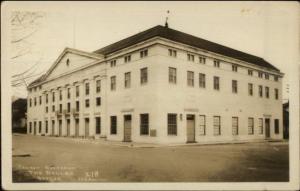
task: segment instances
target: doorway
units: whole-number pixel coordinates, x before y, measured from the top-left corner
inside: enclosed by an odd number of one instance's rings
[[[124,115],[124,142],[131,142],[131,115]]]
[[[271,119],[267,118],[265,120],[265,136],[266,138],[270,138],[270,120]]]
[[[187,120],[187,143],[191,143],[195,142],[195,115],[192,115],[188,114],[186,118]]]

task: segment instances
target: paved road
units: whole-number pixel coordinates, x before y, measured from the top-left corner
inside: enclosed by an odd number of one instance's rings
[[[207,182],[234,181],[242,182],[247,181],[288,181],[289,168],[288,155],[288,144],[280,142],[268,143],[253,143],[220,145],[190,146],[141,148],[135,147],[132,148],[115,145],[104,144],[100,142],[94,143],[65,138],[42,137],[36,136],[15,134],[13,137],[13,178],[14,182],[33,182],[37,181],[64,182],[84,182],[88,181],[105,182]]]

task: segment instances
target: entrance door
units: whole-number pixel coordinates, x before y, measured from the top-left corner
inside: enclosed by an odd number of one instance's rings
[[[59,136],[62,136],[62,120],[59,120]]]
[[[270,138],[270,120],[271,119],[267,118],[265,120],[265,134],[266,138]]]
[[[188,143],[195,142],[195,116],[193,115],[187,115],[187,140]]]
[[[70,119],[67,119],[67,136],[70,136]]]
[[[124,142],[131,142],[131,115],[124,115]]]
[[[79,137],[79,120],[77,117],[75,120],[75,137]]]
[[[36,122],[34,122],[34,135],[36,135]]]
[[[85,138],[88,138],[89,134],[89,118],[85,118]]]

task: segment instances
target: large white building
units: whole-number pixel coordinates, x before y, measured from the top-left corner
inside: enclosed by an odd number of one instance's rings
[[[37,135],[94,138],[105,138],[109,140],[160,143],[211,142],[274,139],[282,139],[283,135],[282,120],[282,73],[268,62],[261,58],[162,26],[157,26],[92,52],[87,52],[66,48],[45,75],[34,81],[28,88],[28,133]]]

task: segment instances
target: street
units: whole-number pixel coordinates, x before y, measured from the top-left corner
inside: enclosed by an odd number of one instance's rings
[[[270,142],[235,144],[171,146],[151,147],[131,147],[112,144],[102,140],[87,140],[66,138],[44,137],[21,134],[13,134],[13,181],[16,182],[220,182],[224,181],[228,182],[248,182],[257,181],[261,182],[272,181],[289,181],[289,154],[287,142]]]

